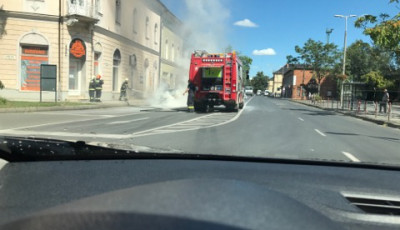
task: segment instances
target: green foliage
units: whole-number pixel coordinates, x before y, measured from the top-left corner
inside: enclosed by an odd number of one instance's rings
[[[0,98],[0,105],[4,105],[7,104],[7,100],[5,98],[1,97]]]
[[[319,95],[315,95],[314,98],[315,102],[316,100],[317,102],[322,100],[322,97]]]
[[[357,19],[354,25],[358,28],[362,28],[364,29],[363,33],[371,38],[375,44],[387,50],[390,50],[395,52],[397,56],[400,56],[400,13],[389,19],[390,16],[387,14],[382,13],[382,14],[378,16],[370,15],[365,15]],[[399,0],[392,0],[389,2],[394,3],[394,2],[399,3]]]
[[[306,65],[312,68],[315,74],[316,79],[318,84],[318,94],[320,91],[320,84],[322,79],[330,73],[332,73],[335,69],[335,67],[339,61],[340,55],[339,50],[338,52],[337,46],[331,43],[325,44],[320,41],[314,41],[313,39],[309,39],[304,45],[303,47],[295,46],[295,50],[299,55],[298,59],[291,56],[286,57],[288,60],[294,62],[300,60]]]
[[[261,71],[262,72],[257,72],[256,76],[251,79],[251,85],[253,86],[253,90],[255,91],[260,90],[265,91],[268,86],[269,77],[267,76]]]
[[[371,87],[381,89],[394,87],[394,82],[390,80],[384,78],[384,77],[380,72],[376,71],[372,71],[360,77],[365,82]]]
[[[372,71],[379,71],[383,73],[387,72],[387,69],[389,69],[391,58],[388,53],[383,51],[377,47],[370,46],[369,44],[364,42],[360,40],[358,40],[350,45],[347,51],[346,74],[352,77],[352,80],[359,81],[362,76]]]

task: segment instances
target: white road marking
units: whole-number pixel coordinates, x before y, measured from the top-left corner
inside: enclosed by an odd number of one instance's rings
[[[36,128],[39,127],[53,125],[58,125],[71,123],[89,121],[91,121],[105,119],[111,118],[109,116],[105,117],[94,117],[98,115],[93,115],[93,117],[86,119],[70,121],[55,122],[45,123],[40,124],[36,125],[20,127],[16,127],[16,128],[0,130],[1,131],[17,130],[22,129]],[[115,117],[121,117],[135,115],[140,114],[144,114],[142,113],[132,113],[132,114],[116,116],[112,116]]]
[[[352,161],[355,162],[360,162],[360,160],[350,153],[342,151],[342,153]]]
[[[133,122],[138,121],[149,119],[149,117],[143,117],[145,118],[141,118],[130,120],[122,121],[118,121],[107,123],[107,125],[120,124],[124,124]]]
[[[322,136],[326,137],[326,135],[317,129],[314,129],[316,132]]]
[[[301,121],[303,121],[305,120],[299,117],[297,118]]]
[[[8,129],[0,130],[0,134],[8,134],[22,136],[53,136],[72,137],[77,138],[81,137],[96,138],[119,139],[124,139],[145,136],[157,134],[172,133],[195,130],[218,126],[226,124],[237,120],[246,107],[246,105],[254,98],[252,98],[246,102],[242,110],[235,114],[233,113],[214,113],[205,115],[181,122],[154,128],[130,134],[112,134],[80,133],[58,132],[52,132],[28,130],[18,130],[23,129],[43,126],[56,124],[60,124],[78,122],[82,121],[103,119],[105,118],[95,118],[83,120],[54,123],[50,123],[12,129]],[[226,117],[225,121],[219,123],[215,123],[214,118],[216,117]],[[214,121],[212,125],[203,126],[195,123],[198,121],[203,122],[210,122]],[[193,123],[196,126],[188,126]],[[182,127],[182,129],[175,129],[179,127]]]

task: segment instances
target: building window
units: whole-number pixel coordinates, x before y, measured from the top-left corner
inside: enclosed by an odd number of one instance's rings
[[[112,81],[112,87],[113,91],[118,91],[118,86],[119,70],[119,66],[121,62],[121,54],[119,50],[120,49],[116,49],[113,56],[113,70],[112,72],[113,76]]]
[[[132,18],[133,16],[133,22],[132,27],[134,35],[135,34],[137,33],[137,21],[138,23],[137,16],[137,10],[138,9],[134,8]]]
[[[171,60],[174,61],[175,61],[175,51],[174,44],[172,44],[171,49]]]
[[[158,44],[158,24],[156,23],[154,27],[154,44]]]
[[[165,44],[165,58],[168,59],[169,57],[169,48],[168,39],[166,39]]]
[[[48,46],[39,46],[21,45],[21,90],[34,91],[40,91],[40,64],[48,64]]]
[[[100,66],[100,61],[101,53],[97,52],[95,52],[94,55],[94,76],[98,76],[96,75],[100,74],[100,70],[99,72]]]
[[[97,15],[101,15],[102,14],[101,11],[101,0],[95,0],[95,11]]]
[[[117,24],[121,24],[121,0],[116,0],[116,4],[115,17],[115,21]]]
[[[150,18],[146,17],[145,28],[145,35],[146,39],[149,39],[149,19]]]

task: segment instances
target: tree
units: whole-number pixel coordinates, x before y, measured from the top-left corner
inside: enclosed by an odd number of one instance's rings
[[[360,77],[365,82],[372,88],[378,88],[380,89],[389,88],[393,86],[393,81],[392,81],[385,79],[381,72],[377,71],[372,71]]]
[[[337,64],[340,57],[340,54],[337,48],[337,46],[331,43],[325,44],[320,41],[316,41],[309,39],[304,45],[303,47],[295,46],[295,50],[299,55],[298,59],[291,56],[286,57],[293,62],[301,60],[305,64],[313,69],[318,86],[318,95],[320,92],[320,88],[321,80],[329,74],[331,74],[335,69],[335,65]]]
[[[360,81],[362,76],[373,71],[378,71],[385,75],[390,65],[391,59],[390,55],[383,51],[378,47],[372,46],[360,40],[358,40],[351,44],[348,49],[347,53],[346,74],[350,76],[354,81]]]
[[[388,14],[383,13],[378,16],[370,15],[366,15],[361,17],[356,20],[355,25],[357,28],[361,28],[364,30],[363,33],[371,38],[374,44],[387,51],[392,53],[393,58],[396,65],[394,69],[392,69],[390,74],[392,79],[397,82],[398,92],[400,92],[400,32],[400,13],[399,13],[391,18]],[[399,3],[399,0],[390,0],[389,3]],[[400,98],[400,94],[398,94],[398,98]]]
[[[263,71],[259,71],[261,72],[257,72],[256,76],[251,79],[251,85],[253,86],[253,90],[255,91],[260,90],[265,91],[268,86],[269,77],[265,75],[264,75]]]

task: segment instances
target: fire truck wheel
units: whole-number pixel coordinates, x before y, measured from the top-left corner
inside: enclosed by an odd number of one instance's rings
[[[239,109],[243,109],[244,105],[244,103],[239,103]]]

